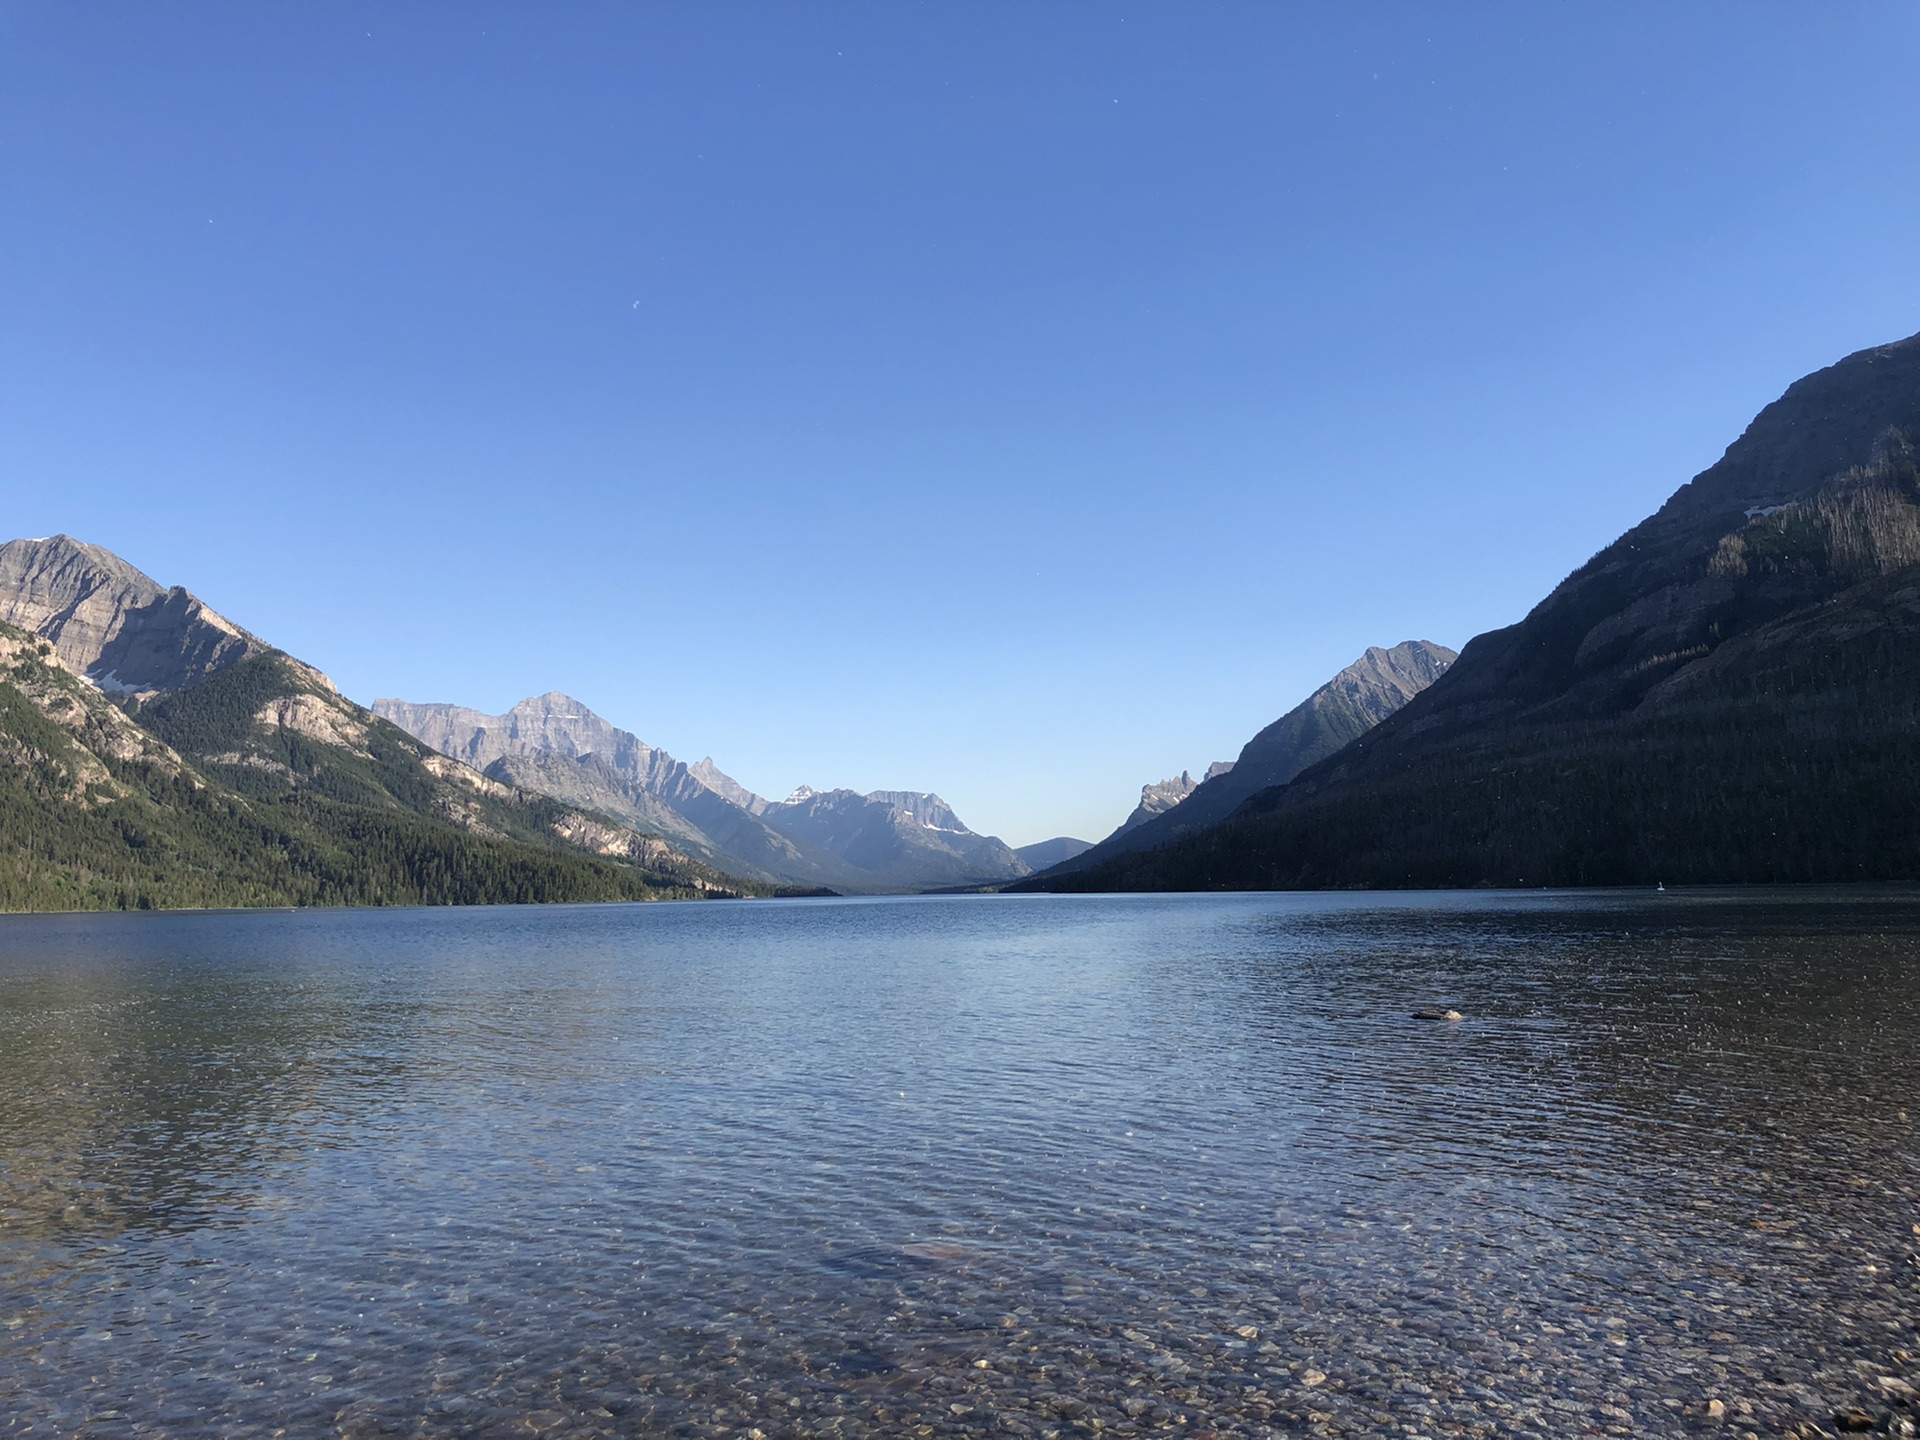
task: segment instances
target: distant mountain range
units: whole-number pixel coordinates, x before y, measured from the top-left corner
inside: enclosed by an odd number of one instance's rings
[[[1518,624],[1474,638],[1460,655],[1422,640],[1371,651],[1247,743],[1235,763],[1145,786],[1133,815],[1097,846],[1064,836],[1017,850],[971,831],[938,796],[909,791],[800,790],[778,802],[754,794],[706,759],[688,766],[555,691],[499,715],[385,699],[371,712],[338,695],[324,674],[106,551],[63,536],[0,544],[0,908],[590,900],[831,890],[1220,888],[1897,880],[1920,876],[1920,337],[1857,353],[1794,384],[1708,469],[1561,583]]]
[[[910,891],[1004,881],[1026,875],[1033,867],[998,839],[973,833],[937,795],[903,791],[799,790],[785,801],[768,801],[719,771],[710,757],[691,767],[615,727],[575,699],[553,692],[525,700],[499,717],[453,705],[377,699],[373,710],[424,742],[497,780],[590,808],[670,840],[677,847],[729,873],[768,882],[864,892]]]
[[[656,836],[492,779],[441,755],[336,693],[327,677],[229,622],[182,588],[165,589],[108,551],[58,536],[0,544],[0,907],[11,909],[641,899],[664,895],[736,895],[756,890],[680,853]]]
[[[1379,725],[1283,785],[1249,794],[1224,820],[1158,847],[1096,856],[1036,882],[1048,888],[1201,888],[1913,880],[1920,863],[1920,523],[1920,337],[1857,353],[1796,383],[1761,412],[1720,461],[1678,489],[1660,509],[1572,573],[1517,624],[1476,637],[1443,676]]]
[[[1041,871],[1073,858],[1091,848],[1091,842],[1071,837],[1062,836],[1016,848],[1015,853],[1031,871]]]

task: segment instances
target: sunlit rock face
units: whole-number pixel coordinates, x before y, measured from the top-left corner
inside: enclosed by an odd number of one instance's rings
[[[0,621],[45,636],[67,667],[109,693],[148,694],[186,687],[268,648],[181,587],[164,587],[109,551],[62,535],[0,543]]]
[[[1194,792],[1197,787],[1189,772],[1183,771],[1181,775],[1142,786],[1138,804],[1109,839],[1125,834],[1155,818],[1172,810]]]
[[[939,796],[912,791],[816,791],[803,786],[785,801],[767,801],[725,774],[708,758],[690,766],[607,721],[578,700],[556,691],[524,700],[500,716],[450,704],[377,699],[373,710],[427,744],[501,781],[580,805],[657,835],[732,874],[761,880],[861,892],[929,889],[1019,878],[1031,867],[996,838],[974,834]]]

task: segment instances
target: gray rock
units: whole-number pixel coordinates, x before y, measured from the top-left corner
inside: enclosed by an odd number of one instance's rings
[[[1393,714],[1438,679],[1457,657],[1451,649],[1425,641],[1407,641],[1389,648],[1373,647],[1288,713],[1250,739],[1235,762],[1214,762],[1198,785],[1187,774],[1143,788],[1140,805],[1114,833],[1088,851],[1060,863],[1065,871],[1079,871],[1121,854],[1156,849],[1221,822],[1255,793],[1287,782],[1305,768],[1333,754]]]
[[[677,847],[730,873],[764,881],[856,891],[907,891],[1001,881],[1026,875],[1033,868],[997,839],[974,834],[938,795],[906,791],[800,790],[783,802],[768,801],[721,772],[710,757],[691,767],[612,724],[576,699],[556,691],[522,701],[502,716],[448,704],[377,699],[373,711],[442,752],[508,784],[553,796],[670,840]]]
[[[40,634],[52,643],[62,663],[108,693],[150,694],[183,688],[270,647],[215,612],[182,587],[164,587],[111,552],[62,535],[44,538],[16,540],[0,545],[0,621]]]

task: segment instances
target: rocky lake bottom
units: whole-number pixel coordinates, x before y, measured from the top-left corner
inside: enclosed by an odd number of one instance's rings
[[[492,909],[0,918],[0,1436],[1032,1436],[1913,1434],[1920,1408],[1920,896],[1893,891],[963,898]]]

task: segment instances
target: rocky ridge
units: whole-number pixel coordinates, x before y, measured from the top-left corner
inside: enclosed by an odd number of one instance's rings
[[[500,717],[453,705],[377,699],[374,711],[442,752],[476,766],[494,778],[590,808],[671,840],[676,847],[730,873],[779,884],[822,886],[849,892],[913,890],[1016,878],[1029,868],[996,838],[976,836],[939,796],[907,791],[816,791],[804,786],[783,802],[765,800],[719,770],[710,757],[691,767],[603,719],[581,702],[557,691],[522,701]]]
[[[1389,648],[1372,647],[1294,708],[1252,737],[1234,762],[1215,762],[1197,786],[1185,772],[1176,780],[1143,789],[1141,803],[1123,825],[1098,845],[1057,863],[1065,869],[1086,869],[1122,854],[1158,848],[1221,822],[1256,792],[1288,781],[1308,766],[1336,752],[1389,717],[1438,679],[1456,658],[1454,651],[1427,641],[1406,641]]]
[[[737,883],[646,835],[490,779],[433,751],[338,694],[326,676],[217,616],[183,588],[163,589],[110,552],[59,537],[0,545],[0,608],[33,627],[0,621],[0,904],[48,909],[110,905],[345,903],[611,898],[741,893]]]
[[[0,622],[46,638],[65,667],[106,692],[141,695],[182,688],[269,648],[181,587],[164,587],[112,553],[64,535],[0,543]]]
[[[1139,801],[1134,809],[1108,839],[1126,834],[1151,820],[1172,810],[1190,796],[1198,787],[1188,771],[1184,771],[1178,776],[1142,786]]]
[[[1920,840],[1907,818],[1920,806],[1920,763],[1912,749],[1920,702],[1920,336],[1859,352],[1794,383],[1707,469],[1679,488],[1660,509],[1576,569],[1518,623],[1474,638],[1444,676],[1369,734],[1280,787],[1253,794],[1227,821],[1148,854],[1112,856],[1061,883],[1092,888],[1906,880],[1920,873]]]

